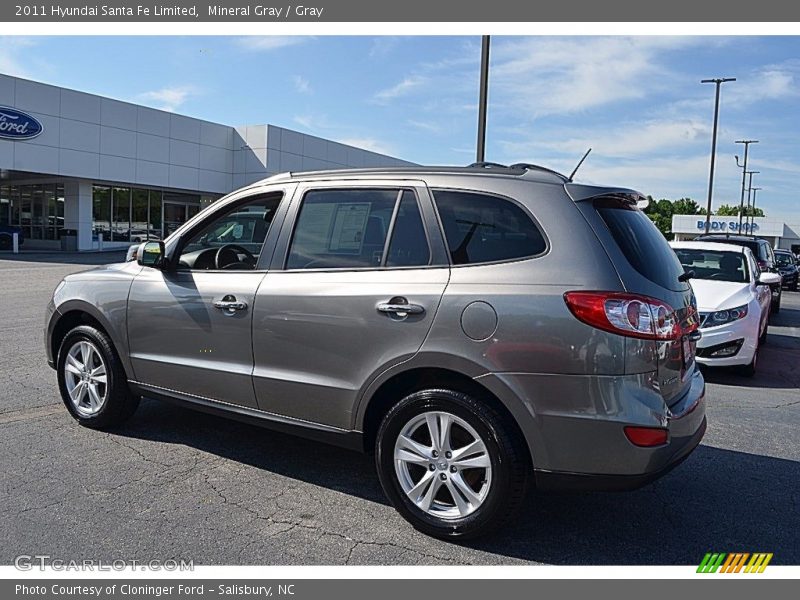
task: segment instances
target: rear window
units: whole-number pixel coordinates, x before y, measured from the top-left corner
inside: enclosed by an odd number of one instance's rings
[[[515,260],[532,257],[543,253],[547,246],[543,234],[523,209],[511,201],[497,196],[479,193],[444,190],[434,190],[433,195],[442,224],[453,265],[460,265]]]
[[[682,289],[678,279],[684,272],[682,265],[662,234],[648,217],[641,211],[626,203],[612,199],[605,199],[595,202],[595,207],[624,255],[633,268],[646,278],[659,286],[673,290]]]

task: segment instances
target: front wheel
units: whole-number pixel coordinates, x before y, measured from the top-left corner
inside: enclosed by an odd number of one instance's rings
[[[756,373],[758,358],[759,351],[759,347],[756,347],[754,354],[750,363],[746,365],[743,365],[736,367],[736,372],[740,375],[746,377],[753,377]]]
[[[92,326],[82,325],[71,330],[65,337],[59,349],[57,365],[58,383],[63,402],[70,413],[81,425],[98,429],[110,428],[122,424],[134,413],[139,404],[139,397],[130,392],[122,364],[106,334]]]
[[[382,487],[395,508],[417,529],[431,536],[447,539],[469,539],[496,531],[515,515],[525,498],[532,468],[527,450],[521,436],[505,416],[469,395],[451,390],[433,389],[414,393],[406,397],[389,411],[379,429],[376,445],[376,462]]]

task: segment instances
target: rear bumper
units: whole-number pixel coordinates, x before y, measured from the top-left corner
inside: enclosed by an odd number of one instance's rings
[[[537,489],[545,491],[628,491],[640,488],[664,476],[684,461],[699,444],[705,433],[707,426],[706,418],[704,417],[699,428],[687,442],[681,446],[679,450],[670,461],[660,468],[652,471],[636,475],[616,475],[558,472],[539,470],[535,470],[535,480]]]
[[[705,383],[699,370],[695,370],[683,396],[669,408],[656,388],[653,373],[614,376],[539,375],[535,374],[493,374],[497,379],[513,390],[517,398],[525,401],[525,413],[517,411],[517,419],[531,451],[537,484],[546,489],[595,489],[612,490],[636,488],[662,476],[686,458],[700,442],[706,429],[705,412]],[[654,447],[639,447],[629,442],[624,432],[624,426],[656,427],[668,429],[668,443]],[[491,390],[500,396],[501,388]],[[480,378],[486,384],[488,378]]]

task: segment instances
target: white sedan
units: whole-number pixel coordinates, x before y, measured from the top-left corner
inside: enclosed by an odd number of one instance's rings
[[[750,249],[742,246],[694,241],[670,242],[686,272],[694,271],[690,282],[696,297],[700,319],[701,338],[697,344],[696,362],[710,366],[733,366],[743,375],[752,376],[756,370],[759,347],[766,339],[771,300],[770,285],[778,282],[780,275],[761,271]]]

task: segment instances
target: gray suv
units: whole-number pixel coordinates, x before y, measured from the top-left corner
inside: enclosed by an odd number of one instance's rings
[[[679,261],[659,232],[637,206],[643,196],[628,189],[580,185],[555,172],[530,165],[335,171],[278,175],[241,189],[208,207],[163,241],[142,244],[136,261],[106,266],[64,278],[47,309],[45,343],[67,410],[83,425],[99,429],[117,426],[133,415],[142,396],[185,404],[190,407],[374,453],[380,481],[390,501],[415,527],[435,537],[466,539],[498,529],[522,504],[528,489],[632,489],[663,475],[695,449],[705,430],[704,381],[693,360],[698,330],[696,303]]]

